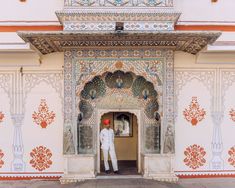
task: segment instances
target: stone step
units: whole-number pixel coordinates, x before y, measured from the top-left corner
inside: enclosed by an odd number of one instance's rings
[[[96,176],[96,179],[136,179],[143,178],[143,176],[141,175],[99,175],[101,176]]]

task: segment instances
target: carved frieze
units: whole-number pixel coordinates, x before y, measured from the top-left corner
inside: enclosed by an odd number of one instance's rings
[[[30,43],[43,54],[48,54],[54,52],[61,52],[67,49],[87,49],[93,48],[114,49],[120,48],[124,49],[136,47],[158,47],[171,49],[176,50],[184,51],[193,54],[195,54],[205,47],[208,44],[212,44],[221,34],[217,32],[177,32],[173,31],[169,32],[164,32],[132,33],[127,32],[121,33],[112,32],[106,33],[101,32],[99,33],[94,33],[70,32],[63,32],[20,32],[18,33],[21,37],[25,41]]]

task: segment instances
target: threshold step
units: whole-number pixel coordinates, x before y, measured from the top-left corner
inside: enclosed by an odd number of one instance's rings
[[[143,178],[143,176],[141,175],[100,175],[95,177],[97,178],[95,179],[134,179]]]

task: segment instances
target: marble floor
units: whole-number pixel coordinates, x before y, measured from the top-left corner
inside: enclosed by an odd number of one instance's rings
[[[119,173],[121,175],[138,175],[137,162],[138,161],[118,161]],[[106,175],[104,168],[104,164],[102,160],[101,163],[101,173],[98,175],[104,176],[102,175]],[[108,175],[115,175],[112,171],[112,166],[110,160],[109,163],[111,169],[111,173]]]

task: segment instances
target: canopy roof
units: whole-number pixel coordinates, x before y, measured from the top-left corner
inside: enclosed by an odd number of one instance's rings
[[[114,32],[106,32],[102,31],[98,32],[84,32],[74,31],[36,32],[18,32],[18,35],[26,42],[28,42],[42,54],[47,54],[55,52],[62,52],[69,49],[119,49],[145,47],[151,47],[170,48],[175,50],[182,51],[193,54],[197,54],[201,50],[208,44],[212,44],[219,37],[221,33],[219,32],[199,32],[177,31],[165,31],[143,32]]]

